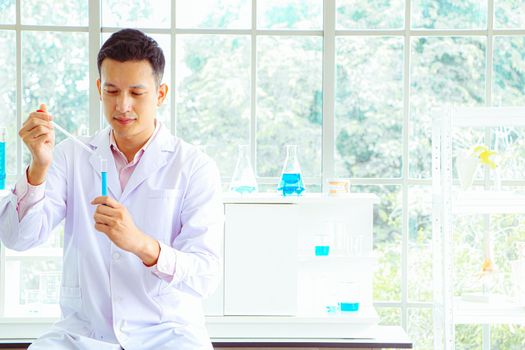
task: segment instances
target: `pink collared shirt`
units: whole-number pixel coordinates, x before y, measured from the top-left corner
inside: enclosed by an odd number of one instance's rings
[[[142,157],[146,149],[157,134],[159,129],[159,123],[156,123],[155,129],[152,135],[144,145],[135,155],[132,161],[128,162],[126,157],[123,152],[120,151],[117,145],[115,140],[113,130],[110,134],[110,146],[114,159],[116,168],[118,172],[122,192],[123,191],[138,163]]]
[[[123,191],[133,173],[146,150],[156,136],[160,128],[160,123],[156,121],[154,131],[152,135],[144,145],[135,155],[132,161],[128,162],[126,157],[118,147],[112,131],[110,134],[110,148],[111,148],[122,191]],[[16,184],[13,192],[17,195],[17,209],[20,222],[31,207],[44,199],[45,191],[45,182],[36,186],[29,184],[27,177],[28,166],[25,173],[26,175],[19,180]],[[169,282],[175,274],[175,268],[177,255],[175,251],[163,243],[159,241],[160,251],[157,264],[147,268],[159,277]]]

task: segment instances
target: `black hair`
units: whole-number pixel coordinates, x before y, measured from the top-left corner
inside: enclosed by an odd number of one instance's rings
[[[109,58],[120,62],[148,60],[152,69],[158,87],[162,80],[165,64],[165,58],[162,50],[154,39],[148,36],[141,31],[134,29],[122,29],[114,34],[104,43],[99,52],[97,58],[97,63],[99,74],[101,74],[101,66],[104,59]]]

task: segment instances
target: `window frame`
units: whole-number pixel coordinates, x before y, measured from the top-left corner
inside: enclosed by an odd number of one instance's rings
[[[251,107],[249,133],[251,158],[255,161],[257,144],[256,77],[257,64],[256,59],[257,38],[265,35],[308,36],[323,36],[323,77],[322,168],[322,176],[305,178],[306,184],[318,183],[324,187],[325,180],[335,176],[335,122],[334,118],[335,104],[335,42],[337,37],[368,36],[392,36],[404,38],[403,68],[402,170],[400,178],[352,178],[352,185],[399,185],[402,198],[401,257],[400,267],[401,273],[401,301],[377,301],[373,304],[378,308],[396,308],[400,310],[402,327],[407,330],[409,309],[414,308],[433,308],[433,302],[414,302],[408,300],[408,262],[409,230],[408,219],[409,189],[414,186],[431,186],[431,179],[420,179],[410,178],[409,171],[410,86],[411,42],[412,37],[431,36],[480,36],[486,38],[486,66],[485,97],[486,105],[492,105],[493,65],[493,56],[494,37],[499,36],[525,36],[525,29],[494,29],[495,17],[494,6],[495,0],[487,0],[487,25],[486,29],[466,30],[415,30],[411,28],[411,10],[412,0],[406,0],[404,7],[404,28],[392,30],[374,30],[370,29],[348,30],[336,30],[336,0],[323,0],[323,28],[319,30],[262,30],[256,28],[257,10],[257,0],[252,0],[251,29],[189,29],[177,28],[175,6],[176,0],[171,0],[171,23],[169,29],[139,28],[149,34],[171,34],[171,53],[175,58],[177,34],[214,34],[249,35],[251,40],[251,78],[250,97]],[[16,95],[17,127],[20,128],[24,118],[22,114],[22,76],[21,39],[23,31],[87,32],[89,36],[89,130],[92,135],[104,124],[96,83],[98,76],[96,57],[101,44],[102,34],[115,32],[121,28],[101,27],[101,0],[89,0],[89,13],[88,26],[46,26],[21,24],[21,0],[16,0],[16,22],[12,25],[0,25],[0,30],[16,31]],[[4,289],[0,287],[0,338],[25,338],[38,335],[51,324],[54,318],[3,318],[5,294]],[[17,159],[17,174],[8,176],[7,182],[12,185],[23,173],[25,168],[22,162],[22,144],[18,138],[16,147]],[[170,92],[171,119],[170,126],[172,133],[176,134],[177,114],[176,106],[177,90],[172,88]],[[0,285],[7,286],[5,279],[5,248],[0,246]],[[483,325],[483,349],[490,349],[490,325]],[[257,177],[258,183],[270,185],[279,182],[277,177]],[[176,84],[176,59],[171,60],[171,85]],[[23,336],[15,330],[24,324]],[[519,184],[525,185],[525,180]],[[223,178],[227,182],[230,178]]]

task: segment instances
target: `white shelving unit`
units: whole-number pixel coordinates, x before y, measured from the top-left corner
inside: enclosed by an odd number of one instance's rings
[[[488,301],[466,301],[454,295],[453,242],[454,217],[461,215],[485,215],[489,217],[496,214],[525,214],[525,194],[508,191],[492,191],[488,190],[474,191],[461,191],[453,186],[453,144],[453,131],[458,127],[470,127],[493,128],[502,126],[525,127],[525,108],[519,107],[463,107],[459,108],[449,108],[435,111],[433,118],[432,141],[432,179],[433,211],[434,275],[434,324],[435,340],[434,349],[455,349],[454,330],[456,324],[498,324],[525,323],[525,306],[514,303],[506,296],[492,296]]]
[[[241,335],[245,337],[352,338],[369,337],[377,325],[379,318],[372,304],[372,281],[376,258],[373,254],[373,207],[378,201],[378,197],[372,194],[356,194],[330,196],[323,194],[283,197],[276,194],[259,194],[244,196],[228,195],[223,199],[226,219],[224,237],[224,274],[223,285],[219,288],[220,298],[212,297],[213,303],[206,304],[207,322],[211,336],[235,337]],[[315,256],[314,251],[314,236],[327,228],[325,224],[332,222],[341,224],[343,236],[359,235],[361,248],[356,255],[336,249],[334,236],[328,256]],[[360,306],[357,312],[328,312],[327,307],[337,300],[336,290],[339,282],[351,280],[358,288]]]

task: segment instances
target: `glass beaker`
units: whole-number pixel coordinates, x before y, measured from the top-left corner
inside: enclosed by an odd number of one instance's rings
[[[360,302],[361,300],[359,288],[358,283],[353,281],[343,281],[345,282],[340,282],[339,287],[338,307],[340,312],[355,312],[359,311]]]
[[[319,233],[314,236],[314,246],[315,256],[328,256],[330,251],[330,236],[326,233]]]
[[[6,130],[4,127],[0,127],[0,190],[4,190],[5,189],[6,177],[6,140],[7,136],[6,134]]]
[[[235,192],[242,194],[246,194],[256,192],[258,191],[256,180],[251,163],[249,155],[249,145],[238,145],[238,157],[236,165],[230,186],[230,191]]]
[[[297,145],[286,145],[286,157],[283,168],[280,182],[277,190],[282,192],[282,196],[299,195],[305,190],[303,182],[301,171],[297,156]]]
[[[361,256],[363,253],[364,235],[359,234],[355,233],[351,233],[348,237],[348,254],[351,256]]]

